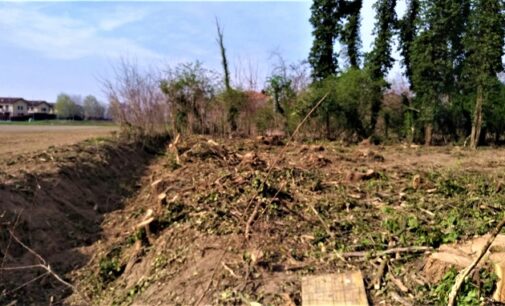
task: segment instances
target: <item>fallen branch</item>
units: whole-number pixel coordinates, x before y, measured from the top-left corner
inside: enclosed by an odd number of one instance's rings
[[[76,289],[73,285],[66,281],[53,271],[50,265],[45,261],[43,257],[36,252],[25,244],[9,229],[10,236],[20,245],[26,250],[30,253],[34,255],[40,262],[39,264],[23,266],[8,267],[4,267],[0,268],[0,271],[7,271],[24,270],[29,269],[40,268],[46,271],[45,275],[49,274],[59,282],[68,287],[78,294],[87,304],[90,304],[90,301]],[[21,286],[18,287],[14,290],[18,290],[24,286],[28,285],[42,276],[38,276],[37,278],[27,282]]]
[[[237,279],[240,279],[240,277],[236,275],[232,269],[223,262],[222,263],[223,268],[229,272],[231,276]]]
[[[325,229],[325,230],[329,236],[333,239],[335,238],[334,234],[331,230],[330,228],[322,218],[315,208],[310,204],[307,204],[309,207],[314,213],[318,218],[321,223]]]
[[[371,257],[378,257],[399,253],[412,253],[423,252],[432,250],[432,247],[422,246],[414,246],[410,247],[406,247],[394,248],[383,251],[375,252],[347,252],[342,254],[343,257],[366,257],[370,256]]]
[[[402,305],[407,306],[413,306],[413,304],[408,301],[400,296],[399,294],[393,291],[393,292],[390,293],[391,297],[397,302]]]
[[[410,290],[405,286],[401,280],[396,278],[392,273],[389,273],[388,276],[389,280],[391,280],[393,284],[395,284],[398,289],[403,292],[406,293]]]
[[[478,264],[487,252],[491,246],[496,237],[500,232],[505,225],[505,217],[495,228],[491,233],[491,234],[475,259],[471,264],[459,273],[455,280],[455,284],[453,286],[449,295],[448,306],[454,306],[456,302],[456,298],[463,283],[467,277],[473,270]]]
[[[369,287],[373,287],[375,290],[379,290],[381,287],[382,279],[386,271],[386,267],[389,260],[388,261],[388,257],[385,257],[381,262],[379,267],[374,277],[371,282]]]
[[[245,231],[248,233],[249,233],[250,227],[254,221],[258,213],[259,207],[259,205],[256,205],[255,206],[253,212],[247,222]],[[284,187],[285,187],[286,183],[284,182],[277,190],[275,194],[270,199],[267,205],[268,206],[272,204]],[[258,204],[262,203],[260,202],[258,202]]]

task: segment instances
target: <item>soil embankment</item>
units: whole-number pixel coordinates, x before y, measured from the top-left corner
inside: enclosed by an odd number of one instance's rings
[[[501,217],[505,200],[505,158],[502,149],[485,149],[475,152],[453,147],[424,148],[412,146],[344,146],[331,142],[313,144],[291,143],[287,147],[260,139],[212,139],[201,137],[189,137],[178,144],[178,157],[172,149],[155,159],[140,148],[106,143],[95,145],[90,143],[13,159],[10,166],[0,166],[1,229],[12,229],[16,236],[43,256],[55,270],[76,288],[73,292],[47,275],[17,290],[24,283],[44,274],[44,270],[14,271],[1,276],[2,303],[17,299],[20,304],[49,302],[52,295],[55,302],[73,305],[93,304],[102,305],[301,305],[301,280],[303,276],[354,270],[362,270],[370,305],[397,305],[398,297],[413,305],[434,305],[445,299],[455,274],[447,274],[445,268],[439,272],[446,276],[443,283],[430,283],[423,267],[426,259],[425,251],[487,233]],[[10,234],[4,230],[0,239],[4,267],[37,263],[37,259],[10,238]],[[478,301],[490,298],[495,280],[483,271],[461,295]],[[384,274],[376,278],[382,265]]]
[[[109,139],[87,141],[74,145],[62,147],[21,155],[13,155],[0,166],[0,268],[21,267],[42,263],[40,259],[17,242],[16,238],[41,256],[57,274],[65,278],[67,273],[86,264],[91,258],[79,251],[82,247],[91,245],[102,237],[101,223],[105,214],[120,208],[124,200],[136,191],[138,180],[144,173],[154,155],[147,153],[139,144],[125,143]],[[0,305],[17,300],[17,305],[59,303],[72,291],[41,268],[0,270]]]

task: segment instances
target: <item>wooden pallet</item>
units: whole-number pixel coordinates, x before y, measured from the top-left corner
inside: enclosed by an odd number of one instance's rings
[[[302,306],[369,306],[364,285],[361,271],[355,271],[337,274],[330,274],[302,277]]]

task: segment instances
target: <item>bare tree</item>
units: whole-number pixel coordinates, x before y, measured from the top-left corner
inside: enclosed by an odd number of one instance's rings
[[[230,76],[228,66],[228,62],[226,54],[226,50],[224,44],[224,36],[222,27],[220,25],[219,21],[216,16],[216,24],[218,37],[217,40],[218,45],[219,45],[224,75],[224,81],[226,90],[228,91],[231,89],[230,80]]]
[[[258,64],[249,58],[248,58],[246,62],[243,62],[242,58],[239,57],[236,62],[234,66],[235,74],[235,86],[243,90],[250,91],[257,91],[259,86],[258,77],[259,73],[259,69]]]
[[[160,79],[159,74],[152,70],[148,71],[142,71],[136,62],[122,58],[117,65],[112,67],[114,74],[112,79],[108,80],[102,80],[103,89],[109,101],[112,118],[125,127],[138,134],[138,136],[159,134],[167,132],[167,124],[170,119],[169,107],[160,88]]]

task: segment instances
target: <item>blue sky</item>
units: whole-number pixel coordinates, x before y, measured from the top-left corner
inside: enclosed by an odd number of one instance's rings
[[[122,57],[135,58],[141,65],[160,67],[188,61],[201,60],[208,68],[220,70],[220,59],[216,40],[215,17],[219,19],[224,29],[224,37],[232,72],[237,78],[237,70],[246,70],[250,67],[256,71],[261,82],[269,70],[273,52],[279,52],[288,63],[306,59],[311,46],[310,1],[288,2],[204,2],[0,2],[0,96],[19,96],[31,99],[44,99],[52,102],[60,92],[82,95],[92,94],[103,99],[99,78],[110,78],[112,66]],[[371,0],[365,0],[362,15],[362,38],[364,51],[370,50],[374,18]],[[402,0],[398,9],[402,11]]]

